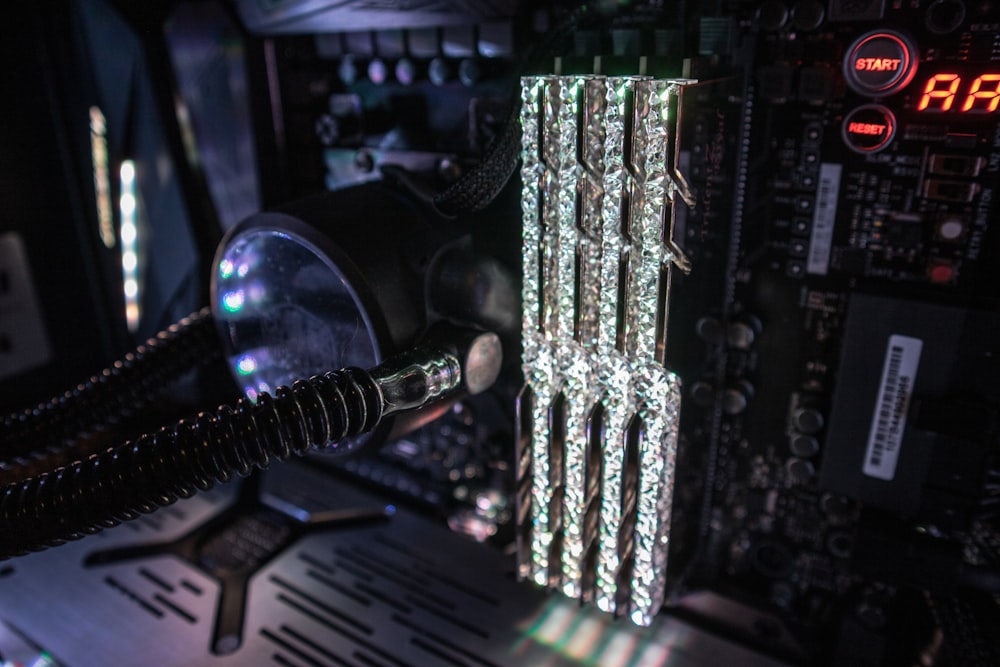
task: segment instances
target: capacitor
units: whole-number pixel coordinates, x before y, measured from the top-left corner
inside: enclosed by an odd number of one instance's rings
[[[369,62],[367,70],[368,77],[371,82],[378,85],[385,83],[388,77],[388,67],[384,60],[380,58],[375,58]]]
[[[729,415],[736,415],[741,413],[746,409],[748,402],[746,397],[737,389],[733,388],[729,388],[724,393],[722,401],[722,408],[725,413]]]
[[[827,515],[831,520],[843,520],[849,518],[853,511],[853,506],[849,500],[841,496],[828,493],[823,495],[820,501],[820,507]]]
[[[721,323],[717,318],[709,316],[705,316],[698,319],[695,325],[695,329],[698,336],[703,340],[712,344],[717,344],[722,340],[724,331]]]
[[[351,54],[346,54],[341,60],[338,66],[337,72],[340,79],[344,84],[353,84],[358,80],[359,70],[357,59]]]
[[[817,0],[801,0],[793,6],[791,13],[792,22],[797,29],[807,31],[816,29],[822,24],[825,18],[825,7]]]
[[[935,0],[926,9],[925,23],[929,31],[936,34],[946,34],[954,31],[962,25],[966,17],[965,3],[958,0]]]
[[[815,467],[810,461],[799,458],[791,458],[787,460],[785,468],[790,480],[796,483],[803,484],[808,482],[815,475]]]
[[[786,23],[788,19],[789,13],[787,6],[782,2],[775,0],[766,0],[760,7],[757,14],[761,27],[765,30],[775,31],[781,29]]]
[[[790,445],[790,450],[795,456],[803,458],[810,458],[814,456],[818,453],[820,446],[818,440],[814,437],[802,434],[796,434],[791,438]]]
[[[448,62],[444,58],[438,57],[430,61],[428,68],[428,77],[431,82],[436,85],[443,85],[451,78],[451,68]]]
[[[418,75],[416,63],[409,58],[404,57],[397,61],[395,68],[395,76],[398,82],[404,85],[412,85],[416,80]]]
[[[853,539],[850,533],[842,531],[836,531],[831,533],[827,538],[826,543],[828,551],[834,556],[838,558],[849,558],[853,547]]]
[[[730,347],[742,350],[749,350],[752,345],[763,328],[759,319],[751,314],[743,313],[726,327],[726,338],[727,342]]]
[[[696,405],[703,408],[707,408],[713,404],[715,399],[715,390],[710,383],[702,380],[693,383],[689,391],[689,394]]]
[[[722,408],[725,413],[729,415],[736,415],[742,413],[747,408],[749,401],[754,395],[754,386],[745,380],[740,380],[727,388],[723,394],[722,403]]]
[[[816,434],[824,427],[824,419],[822,413],[813,408],[800,408],[793,413],[793,426],[800,432],[806,434]]]
[[[460,82],[467,87],[471,87],[480,81],[483,73],[479,62],[474,58],[466,58],[459,63],[458,70],[458,77]]]

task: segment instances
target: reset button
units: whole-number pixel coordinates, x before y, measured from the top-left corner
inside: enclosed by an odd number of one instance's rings
[[[896,131],[896,121],[892,111],[881,105],[871,104],[859,107],[851,111],[844,119],[842,129],[842,136],[848,147],[857,152],[866,154],[873,153],[883,150],[892,140]]]

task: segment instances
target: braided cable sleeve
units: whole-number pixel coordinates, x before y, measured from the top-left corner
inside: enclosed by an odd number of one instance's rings
[[[512,93],[512,101],[499,135],[487,149],[482,159],[473,169],[445,190],[431,199],[441,213],[450,216],[481,211],[493,201],[517,171],[521,157],[520,96]],[[595,9],[587,5],[575,10],[555,27],[540,41],[532,45],[520,60],[515,69],[520,77],[539,58],[551,55],[558,44],[576,29],[580,20]]]
[[[500,135],[490,146],[480,163],[471,171],[443,192],[433,198],[433,202],[439,211],[446,215],[452,216],[464,213],[474,213],[486,208],[497,196],[517,170],[521,156],[521,130],[518,118],[520,110],[519,104],[514,103],[505,121]]]
[[[100,373],[74,388],[35,407],[4,416],[0,422],[0,460],[8,461],[37,452],[40,446],[57,445],[97,427],[112,424],[142,407],[184,374],[195,368],[212,362],[221,357],[221,349],[210,310],[205,308],[162,331]]]
[[[255,404],[244,397],[232,407],[222,406],[211,413],[201,413],[193,421],[185,421],[53,471],[0,487],[0,559],[49,548],[117,525],[233,478],[315,448],[334,446],[338,441],[374,429],[383,417],[383,402],[380,387],[367,371],[351,368],[295,382],[291,387],[279,387],[273,396],[263,393]]]
[[[455,216],[465,213],[475,213],[484,209],[493,201],[517,171],[521,159],[520,96],[512,93],[512,101],[499,134],[486,151],[479,163],[469,172],[442,192],[430,198],[438,211],[447,216]],[[580,27],[600,22],[609,23],[612,19],[631,20],[635,23],[647,22],[662,13],[661,9],[652,7],[643,12],[643,7],[631,2],[598,1],[586,3],[574,9],[540,39],[534,42],[521,57],[514,69],[520,77],[529,72],[539,59],[554,56],[559,45]],[[681,2],[674,13],[683,17],[684,10]]]

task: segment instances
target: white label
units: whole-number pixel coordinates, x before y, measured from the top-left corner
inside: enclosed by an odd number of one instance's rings
[[[871,426],[863,469],[865,475],[888,481],[894,478],[911,398],[917,374],[922,348],[922,340],[893,334],[889,339]]]
[[[841,164],[822,163],[820,171],[807,262],[807,273],[818,275],[826,275],[828,271],[833,238],[842,168]]]
[[[0,235],[0,379],[16,375],[49,362],[52,356],[39,303],[32,280],[23,241],[19,233],[9,232]]]

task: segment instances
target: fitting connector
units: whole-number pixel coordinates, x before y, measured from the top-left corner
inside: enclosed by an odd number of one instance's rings
[[[435,336],[431,341],[412,350],[394,356],[369,371],[382,396],[383,416],[422,407],[460,390],[474,395],[486,390],[497,380],[502,363],[502,353],[500,338],[492,332],[474,332],[450,327],[447,334]]]

